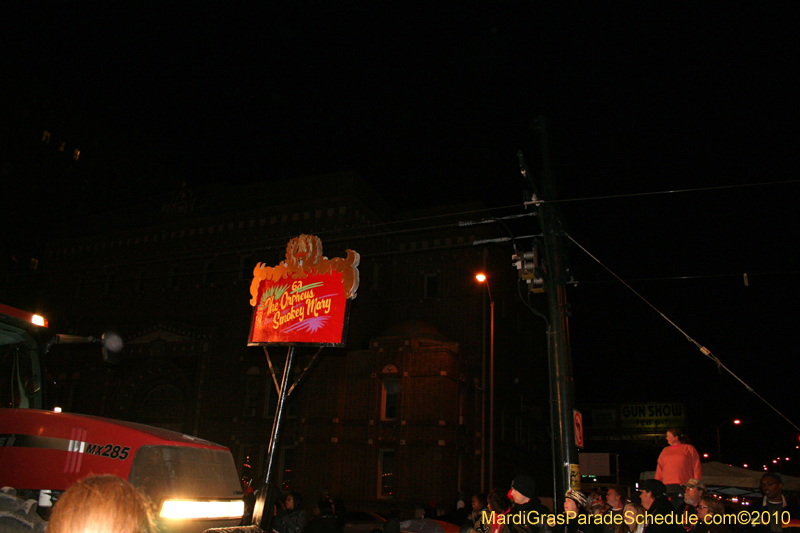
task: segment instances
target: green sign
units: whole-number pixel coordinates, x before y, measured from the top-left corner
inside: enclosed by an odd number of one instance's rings
[[[621,428],[624,433],[664,433],[667,429],[675,427],[680,428],[685,427],[685,406],[681,403],[642,403],[640,404],[622,404],[620,409],[621,419]]]

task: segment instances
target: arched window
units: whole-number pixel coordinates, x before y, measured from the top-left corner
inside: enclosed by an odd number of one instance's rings
[[[139,410],[139,422],[176,431],[181,431],[185,412],[185,400],[183,392],[173,384],[161,384],[154,387],[145,397]]]

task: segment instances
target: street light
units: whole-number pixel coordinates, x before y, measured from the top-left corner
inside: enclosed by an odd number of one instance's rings
[[[783,473],[782,468],[783,468],[783,464],[790,461],[790,457],[777,457],[776,459],[771,462],[774,462],[772,463],[777,465],[778,469],[781,474]]]
[[[492,297],[489,283],[485,274],[481,273],[476,275],[476,280],[481,283],[485,283],[487,289],[490,302],[490,396],[489,416],[490,420],[489,439],[489,472],[488,479],[490,488],[494,488],[493,481],[494,436],[494,341],[494,301]]]
[[[742,420],[737,419],[733,419],[735,420],[723,422],[722,424],[716,426],[716,432],[718,448],[718,458],[719,462],[723,462],[721,455],[720,431],[720,428],[724,425],[731,423],[735,425],[740,425]]]

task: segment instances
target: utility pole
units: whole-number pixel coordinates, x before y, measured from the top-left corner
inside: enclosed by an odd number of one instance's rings
[[[554,178],[550,162],[547,130],[544,116],[536,120],[541,141],[543,162],[542,181],[542,196],[538,193],[536,185],[528,170],[521,152],[519,154],[521,169],[534,192],[533,204],[538,206],[538,213],[543,235],[545,267],[544,284],[548,299],[549,316],[548,335],[548,364],[549,370],[551,427],[553,438],[554,497],[557,510],[563,502],[566,491],[572,488],[573,480],[580,484],[580,476],[574,426],[574,394],[572,364],[569,343],[568,312],[566,293],[566,267],[563,260],[563,246],[562,239],[564,232],[559,212],[555,203],[548,203],[556,199]],[[537,200],[545,202],[537,205]]]
[[[480,461],[481,483],[481,492],[488,493],[485,487],[486,471],[486,467],[485,463],[486,453],[485,447],[486,441],[486,315],[485,311],[486,305],[486,292],[482,290],[482,344],[481,375],[481,457]],[[483,253],[483,270],[486,271],[488,251],[485,247]]]

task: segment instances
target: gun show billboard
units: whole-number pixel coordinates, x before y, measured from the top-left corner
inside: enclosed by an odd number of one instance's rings
[[[312,235],[301,235],[290,240],[287,246],[285,260],[272,268],[259,262],[255,268],[250,290],[253,310],[248,346],[272,345],[345,346],[350,301],[355,298],[359,283],[359,254],[351,250],[346,251],[346,258],[329,259],[323,256],[321,239]]]

